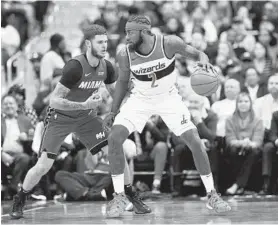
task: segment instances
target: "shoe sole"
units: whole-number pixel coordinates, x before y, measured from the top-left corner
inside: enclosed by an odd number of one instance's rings
[[[109,212],[106,212],[106,217],[109,218],[115,218],[122,217],[120,216],[124,213],[125,209],[120,209],[118,208],[117,210],[113,210]]]
[[[19,216],[15,216],[11,214],[8,215],[10,215],[10,219],[17,220],[23,218],[23,215]]]
[[[207,203],[206,206],[209,210],[212,210],[216,212],[217,213],[221,213],[231,211],[231,207],[223,209],[224,210],[216,210],[213,208]]]

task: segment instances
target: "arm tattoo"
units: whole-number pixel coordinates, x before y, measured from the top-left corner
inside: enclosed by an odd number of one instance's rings
[[[71,90],[69,89],[60,83],[58,83],[54,90],[50,99],[50,107],[52,107],[59,110],[67,110],[71,111],[78,110],[84,110],[84,106],[82,102],[76,102],[70,101],[66,99],[65,98],[69,92]]]
[[[117,82],[115,82],[111,84],[107,84],[105,85],[107,90],[112,98],[114,98],[115,87],[115,83]]]

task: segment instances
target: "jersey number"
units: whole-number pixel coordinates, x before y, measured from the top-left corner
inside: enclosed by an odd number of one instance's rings
[[[157,79],[156,74],[154,73],[148,74],[148,77],[151,78],[152,78],[152,82],[151,87],[156,87],[159,85],[155,84],[155,83]]]

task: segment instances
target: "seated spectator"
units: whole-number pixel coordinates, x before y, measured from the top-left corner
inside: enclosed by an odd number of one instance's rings
[[[79,173],[75,172],[73,173],[66,171],[58,171],[55,176],[55,180],[58,185],[63,189],[68,196],[66,196],[66,200],[84,201],[85,200],[90,201],[99,200],[103,200],[107,199],[107,195],[106,191],[112,183],[111,175],[109,173],[110,170],[108,160],[108,148],[104,148],[106,149],[99,152],[99,153],[93,156],[88,150],[85,159],[85,164],[89,170],[84,173]]]
[[[197,129],[199,133],[201,139],[206,147],[211,164],[211,168],[214,178],[216,190],[218,187],[218,152],[215,147],[216,129],[218,119],[216,114],[210,110],[206,109],[204,106],[204,100],[202,96],[195,94],[189,95],[189,103],[188,108],[191,114],[191,118]],[[185,168],[181,168],[183,163],[180,159],[183,152],[186,151],[186,156],[191,158],[193,164],[193,160],[191,152],[189,148],[185,146],[185,145],[182,141],[178,142],[173,141],[174,143],[174,161],[173,163],[175,172],[180,172]]]
[[[224,85],[225,99],[221,100],[222,101],[217,101],[212,105],[211,110],[215,113],[217,114],[218,118],[217,128],[216,132],[217,136],[222,137],[226,136],[225,135],[225,127],[226,119],[230,116],[232,115],[235,110],[236,106],[236,100],[237,96],[240,92],[240,84],[237,80],[233,79],[228,79],[225,83]]]
[[[259,98],[267,94],[268,93],[267,90],[264,85],[260,85],[259,82],[259,77],[257,71],[253,68],[248,68],[245,74],[245,87],[241,90],[244,92],[250,93],[249,94],[253,102],[258,98]]]
[[[258,117],[263,120],[263,123],[266,130],[266,135],[269,133],[271,122],[273,112],[278,110],[278,74],[275,74],[269,78],[267,87],[269,94],[265,95],[264,96],[259,98],[255,101],[254,108],[257,117]]]
[[[57,74],[60,75],[62,74],[62,68],[64,67],[65,63],[63,57],[66,52],[66,45],[65,40],[63,36],[59,34],[55,34],[51,36],[50,41],[50,50],[42,57],[41,64],[40,76],[41,82],[42,84],[49,83],[51,83],[52,78],[56,76]],[[40,91],[47,89],[47,90],[52,88],[48,87],[42,86]],[[46,82],[46,80],[49,80],[49,82]]]
[[[246,186],[252,170],[252,167],[256,160],[260,152],[262,145],[264,133],[264,129],[263,125],[262,120],[256,117],[252,105],[252,101],[250,97],[247,93],[242,92],[238,96],[236,102],[236,109],[233,115],[227,118],[226,125],[226,145],[227,143],[226,153],[228,156],[231,163],[231,170],[235,173],[236,179],[234,183],[231,187],[227,189],[226,193],[231,195],[238,194],[243,194],[244,190]]]
[[[262,155],[262,173],[264,181],[262,191],[259,193],[264,194],[269,194],[272,192],[270,191],[271,185],[271,178],[273,178],[272,174],[274,173],[273,167],[275,160],[275,154],[278,150],[278,111],[274,111],[271,122],[270,132],[269,137],[264,145]],[[276,160],[276,164],[278,164],[277,159]]]
[[[2,179],[4,179],[7,175],[8,171],[11,170],[12,172],[12,178],[10,187],[11,191],[17,192],[18,186],[22,181],[24,174],[27,172],[30,160],[30,156],[25,153],[23,144],[25,141],[32,140],[32,135],[34,131],[30,120],[25,115],[19,114],[17,112],[18,107],[15,99],[12,95],[8,95],[3,98],[3,104],[2,109],[4,113],[1,118],[1,134],[2,138],[1,145],[1,157]]]
[[[112,196],[113,190],[112,182],[108,158],[108,148],[106,145],[97,155],[93,155],[87,150],[84,159],[83,157],[83,162],[87,170],[83,172],[78,172],[58,171],[55,176],[55,180],[62,189],[67,194],[62,197],[66,200],[76,200],[74,201],[83,200],[91,201],[100,200],[106,200],[107,198]],[[123,145],[124,152],[128,160],[132,158],[136,155],[136,147],[134,143],[130,140],[126,140]],[[133,178],[133,174],[127,174],[125,169],[125,185],[131,185]],[[127,161],[125,166],[128,166]],[[131,178],[131,180],[128,179]]]
[[[227,41],[231,38],[231,34],[233,34],[234,40],[232,41],[233,47],[238,58],[246,51],[251,52],[249,53],[253,52],[255,45],[256,41],[253,35],[249,34],[246,29],[245,25],[240,17],[234,17],[232,21],[232,25],[231,29],[222,33],[220,37],[220,41]]]
[[[5,13],[5,17],[7,25],[5,28],[1,28],[2,33],[1,37],[2,49],[3,47],[6,51],[9,57],[10,57],[17,52],[19,48],[21,43],[21,39],[19,31],[20,27],[20,19],[19,14],[23,12],[15,10],[10,10]]]
[[[147,122],[145,127],[140,136],[142,148],[142,153],[137,156],[135,161],[146,161],[150,159],[154,161],[154,176],[152,188],[152,192],[155,194],[160,194],[160,188],[161,184],[162,176],[166,163],[168,148],[166,143],[169,130],[168,128],[160,116],[152,116],[152,118]]]
[[[270,76],[272,75],[273,71],[272,62],[270,58],[269,57],[267,50],[265,46],[259,42],[258,41],[255,45],[254,52],[253,66],[258,72],[260,79],[259,83],[262,84],[267,85],[267,82]]]
[[[17,102],[18,106],[18,113],[26,116],[30,119],[33,126],[35,127],[37,122],[38,122],[38,118],[36,113],[34,109],[32,108],[26,107],[25,102],[26,97],[25,96],[25,88],[24,88],[20,85],[14,85],[9,89],[8,94],[14,96]]]

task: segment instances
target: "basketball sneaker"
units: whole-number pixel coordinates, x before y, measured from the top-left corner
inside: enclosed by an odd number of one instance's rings
[[[230,211],[231,209],[230,205],[222,199],[218,193],[214,190],[209,193],[208,194],[208,200],[207,205],[206,205],[208,209],[212,209],[216,211],[218,213]]]
[[[126,195],[128,199],[133,205],[133,209],[136,214],[144,214],[151,213],[151,209],[144,203],[140,197],[138,192],[133,192],[131,193],[126,193]]]
[[[114,193],[113,196],[114,197],[108,204],[106,210],[106,214],[108,218],[111,218],[120,217],[123,213],[130,202],[126,196],[125,193]]]
[[[20,198],[19,194],[15,195],[13,199],[13,203],[12,208],[10,214],[11,219],[19,219],[23,217],[23,210],[25,203],[25,198]]]

